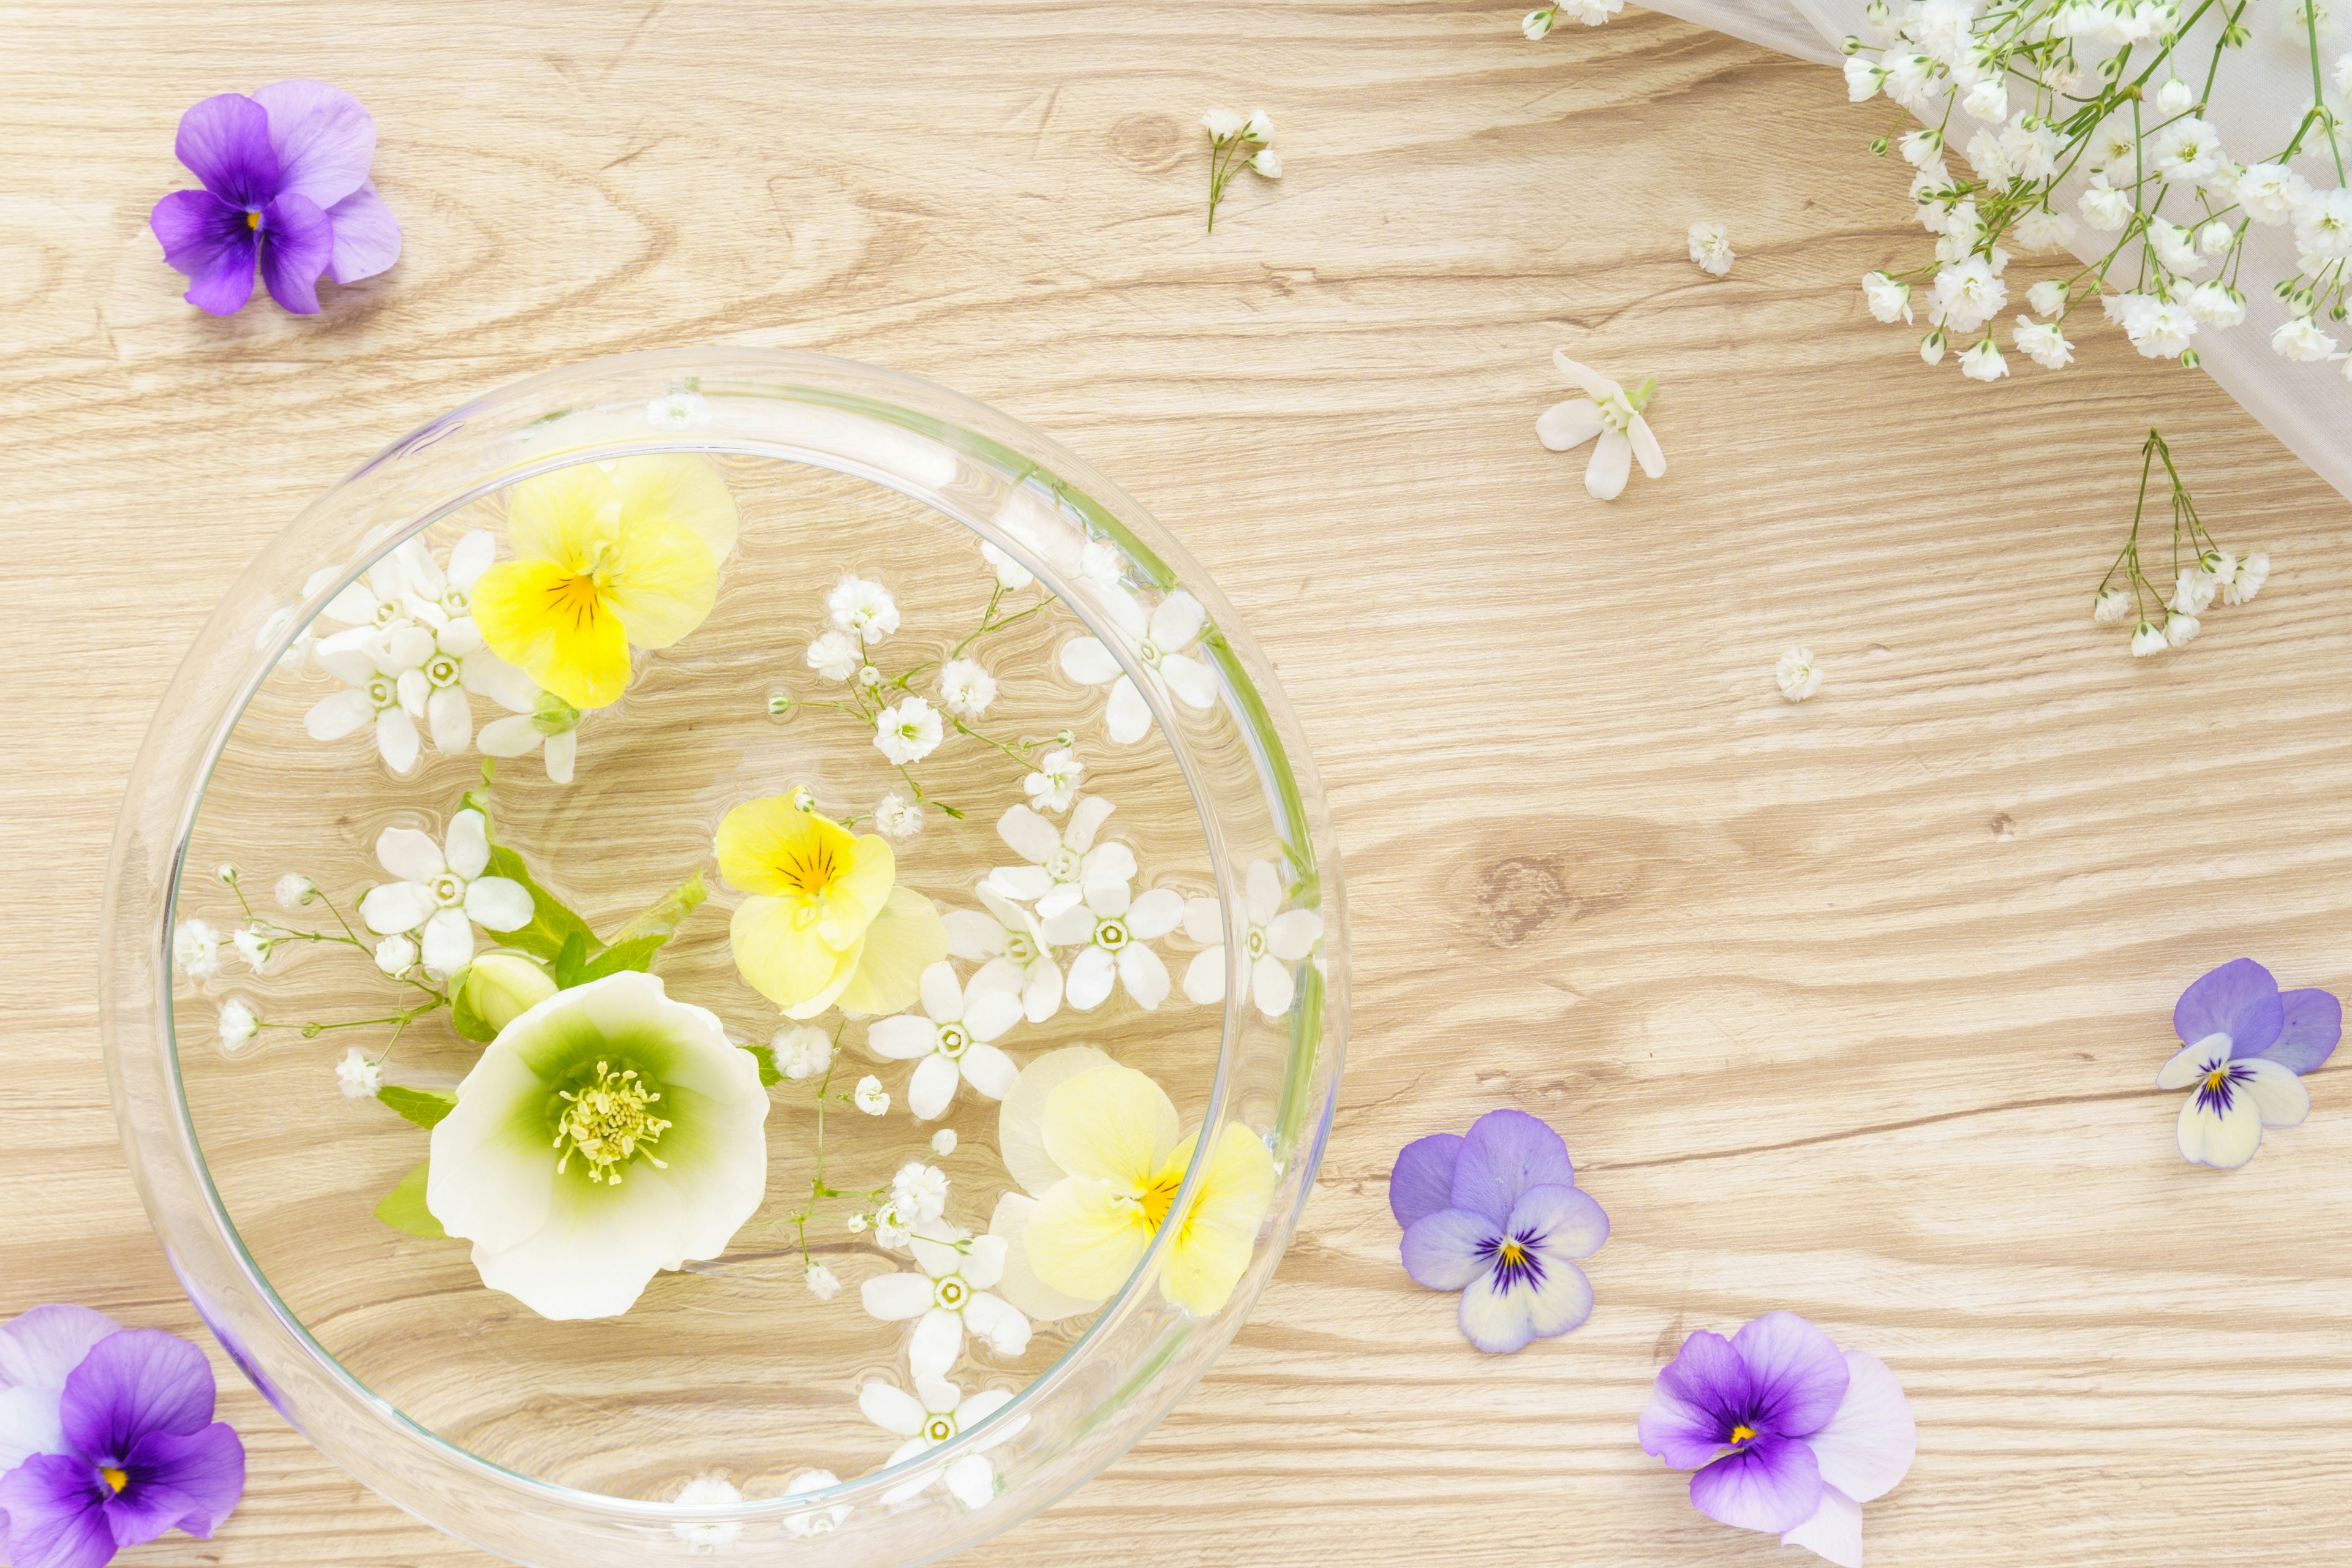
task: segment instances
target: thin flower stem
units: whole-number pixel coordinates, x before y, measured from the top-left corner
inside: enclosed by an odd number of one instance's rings
[[[816,1163],[808,1204],[793,1219],[804,1268],[808,1266],[809,1251],[805,1235],[806,1224],[814,1215],[816,1204],[821,1197],[836,1194],[824,1184],[824,1119],[830,1082],[838,1062],[841,1036],[846,1026],[845,1018],[836,1028],[833,1038],[826,1068],[819,1085],[815,1102],[816,1124],[814,1144]]]

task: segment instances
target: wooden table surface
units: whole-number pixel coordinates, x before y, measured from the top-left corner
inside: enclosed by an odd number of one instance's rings
[[[2352,754],[2352,511],[2207,382],[2086,326],[2080,367],[1978,387],[1864,315],[1857,276],[1918,249],[1899,169],[1866,154],[1883,110],[1849,108],[1835,75],[1649,15],[1525,44],[1505,0],[845,3],[46,0],[0,5],[0,440],[12,637],[0,677],[0,941],[10,1105],[0,1151],[0,1309],[60,1299],[194,1334],[120,1157],[95,1030],[97,899],[120,787],[164,679],[231,576],[306,500],[394,435],[528,370],[615,351],[718,342],[813,348],[929,376],[1031,421],[1117,476],[1206,562],[1278,664],[1330,791],[1354,912],[1356,1028],[1324,1178],[1289,1258],[1240,1340],[1165,1426],[1081,1493],[964,1560],[975,1564],[1745,1564],[1800,1557],[1700,1519],[1633,1434],[1654,1373],[1687,1331],[1789,1307],[1886,1359],[1910,1391],[1922,1436],[1909,1480],[1867,1511],[1874,1564],[2312,1564],[2352,1517],[2352,1071],[2316,1077],[2312,1117],[2231,1175],[2184,1165],[2172,1147],[2177,1097],[2152,1089],[2180,986],[2214,963],[2251,953],[2294,984],[2352,991],[2352,827],[2340,803]],[[377,179],[407,233],[399,267],[298,320],[263,301],[224,321],[187,308],[145,225],[187,104],[295,75],[342,84],[377,117]],[[1399,1268],[1384,1181],[1402,1143],[1508,1104],[1553,1121],[1614,1222],[1585,1328],[1506,1359],[1479,1356]],[[310,1451],[222,1362],[226,1406],[253,1454],[246,1502],[210,1544],[171,1536],[125,1563],[455,1567],[486,1562],[376,1500]],[[2137,437],[2159,417],[2223,542],[2273,552],[2272,585],[2182,653],[2138,662],[2086,610],[2129,512]],[[1653,374],[1669,476],[1602,506],[1532,437],[1559,345],[1627,382]],[[1240,180],[1205,237],[1203,108],[1269,109],[1286,177]],[[1686,223],[1726,220],[1741,260],[1718,282],[1685,259]],[[1803,642],[1828,670],[1814,702],[1782,704],[1770,667]]]

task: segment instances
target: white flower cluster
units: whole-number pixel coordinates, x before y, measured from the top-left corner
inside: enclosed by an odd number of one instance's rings
[[[977,721],[1000,693],[997,680],[976,658],[950,657],[940,668],[937,682],[938,703],[910,691],[877,710],[859,709],[873,713],[874,743],[890,763],[901,767],[922,761],[940,746],[947,731],[940,709],[958,721]],[[873,646],[900,628],[900,611],[890,590],[879,582],[850,573],[841,577],[826,596],[829,627],[810,642],[803,657],[808,667],[827,679],[851,683],[869,693],[883,685],[883,677],[870,658]],[[920,830],[920,805],[890,795],[875,815],[880,830],[895,839],[908,839]],[[998,569],[1002,587],[1006,565],[1029,575],[1007,556]],[[778,712],[790,706],[789,698],[771,704]]]
[[[1528,41],[1540,41],[1565,17],[1572,17],[1589,26],[1598,26],[1605,24],[1622,10],[1624,0],[1559,0],[1559,3],[1541,5],[1527,13],[1521,19],[1521,32]]]
[[[1210,139],[1212,153],[1211,182],[1207,227],[1213,233],[1216,210],[1231,180],[1245,166],[1265,179],[1279,179],[1284,172],[1281,159],[1269,144],[1273,132],[1271,118],[1264,109],[1254,110],[1246,119],[1232,110],[1220,108],[1204,112],[1201,123]]]
[[[1881,43],[1846,40],[1849,98],[1860,102],[1883,92],[1916,114],[1925,127],[1899,138],[1919,222],[1936,239],[1934,260],[1897,275],[1875,269],[1863,279],[1866,304],[1882,322],[1929,321],[1920,356],[1933,365],[1959,342],[1962,374],[1988,382],[2010,374],[1993,326],[2011,300],[2005,274],[2012,255],[2063,248],[2084,224],[2103,235],[2104,258],[2064,278],[2034,282],[2009,335],[2013,349],[2043,368],[2061,369],[2074,359],[2064,323],[2093,297],[2141,355],[2198,363],[2197,334],[2238,326],[2247,310],[2238,285],[2252,226],[2293,226],[2298,269],[2273,286],[2290,314],[2271,334],[2272,348],[2289,361],[2352,363],[2323,322],[2343,322],[2352,278],[2352,191],[2344,185],[2346,96],[2352,93],[2352,53],[2336,62],[2335,102],[2321,85],[2316,0],[2290,0],[2294,33],[2315,55],[2312,100],[2290,140],[2251,163],[2235,161],[2204,111],[2221,52],[2248,45],[2241,5],[2194,60],[2186,19],[2172,0],[2027,0],[1979,12],[1978,0],[1905,0],[1899,17],[1887,0],[1872,0],[1867,11]],[[1964,130],[1969,177],[1955,176],[1943,157]],[[2059,188],[2075,175],[2088,179],[2066,212]]]
[[[1737,257],[1729,243],[1727,226],[1719,221],[1693,221],[1687,231],[1689,259],[1708,276],[1720,277],[1727,275]]]
[[[2143,447],[2143,471],[2131,531],[2122,550],[2099,588],[2094,602],[2094,621],[2102,625],[2131,623],[2130,652],[2137,658],[2185,646],[2200,633],[2203,618],[2216,600],[2229,606],[2253,601],[2267,581],[2272,567],[2267,552],[2257,551],[2241,558],[2221,545],[2207,529],[2174,465],[2169,448],[2160,435],[2152,429]],[[2168,485],[2173,522],[2173,582],[2168,595],[2143,570],[2140,534],[2154,472],[2160,460]]]

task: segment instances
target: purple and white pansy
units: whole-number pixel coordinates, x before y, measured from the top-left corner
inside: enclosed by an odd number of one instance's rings
[[[1802,1546],[1843,1568],[1862,1568],[1862,1504],[1886,1493],[1905,1477],[1916,1453],[1916,1427],[1899,1383],[1883,1362],[1863,1351],[1840,1351],[1822,1330],[1796,1314],[1775,1310],[1748,1324],[1728,1339],[1706,1331],[1691,1334],[1660,1376],[1637,1426],[1643,1449],[1676,1468],[1693,1470],[1689,1496],[1700,1512],[1735,1527],[1778,1533],[1784,1544]]]
[[[1609,1235],[1609,1221],[1598,1202],[1575,1185],[1572,1162],[1560,1137],[1544,1122],[1524,1112],[1501,1109],[1481,1117],[1466,1136],[1443,1132],[1418,1140],[1401,1152],[1391,1177],[1391,1209],[1404,1229],[1401,1253],[1408,1274],[1425,1288],[1462,1291],[1459,1325],[1473,1345],[1488,1352],[1514,1352],[1535,1338],[1563,1334],[1585,1321],[1594,1303],[1591,1283],[1576,1261],[1595,1253]]]
[[[2311,1100],[2299,1076],[2314,1071],[2330,1057],[2341,1036],[2341,1006],[2335,995],[2315,988],[2282,993],[2270,972],[2251,959],[2238,959],[2210,971],[2189,986],[2177,1004],[2173,1021],[2183,1046],[2158,1072],[2158,1087],[2169,1089],[2194,1089],[2177,1119],[2178,1147],[2187,1160],[2225,1170],[2249,1162],[2260,1144],[2263,1127],[2298,1126],[2307,1116]]]

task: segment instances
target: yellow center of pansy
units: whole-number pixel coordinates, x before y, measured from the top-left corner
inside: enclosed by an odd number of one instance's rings
[[[257,210],[248,210],[245,216],[249,230],[257,230],[261,223],[261,214]],[[110,1475],[116,1474],[120,1472],[104,1472]],[[119,1492],[121,1489],[119,1485],[115,1488]]]
[[[125,1469],[110,1467],[100,1467],[100,1475],[112,1493],[121,1494],[127,1486],[129,1478]]]
[[[1528,1258],[1528,1252],[1517,1239],[1508,1239],[1504,1242],[1498,1251],[1499,1261],[1507,1268],[1524,1265]]]
[[[641,1153],[656,1168],[667,1168],[651,1151],[671,1122],[652,1114],[649,1109],[662,1099],[632,1068],[614,1073],[607,1062],[598,1062],[594,1079],[576,1091],[561,1092],[564,1105],[553,1142],[561,1152],[556,1169],[561,1174],[575,1152],[585,1162],[592,1183],[621,1184],[620,1167]]]
[[[2207,1074],[2204,1088],[2210,1092],[2221,1089],[2228,1081],[2229,1074],[2226,1068],[2217,1068]]]
[[[1155,1229],[1164,1221],[1181,1185],[1183,1172],[1180,1166],[1161,1172],[1142,1192],[1139,1199],[1144,1220]]]
[[[1758,1435],[1756,1429],[1743,1423],[1735,1426],[1730,1435],[1729,1441],[1731,1446],[1738,1447],[1755,1438]]]

